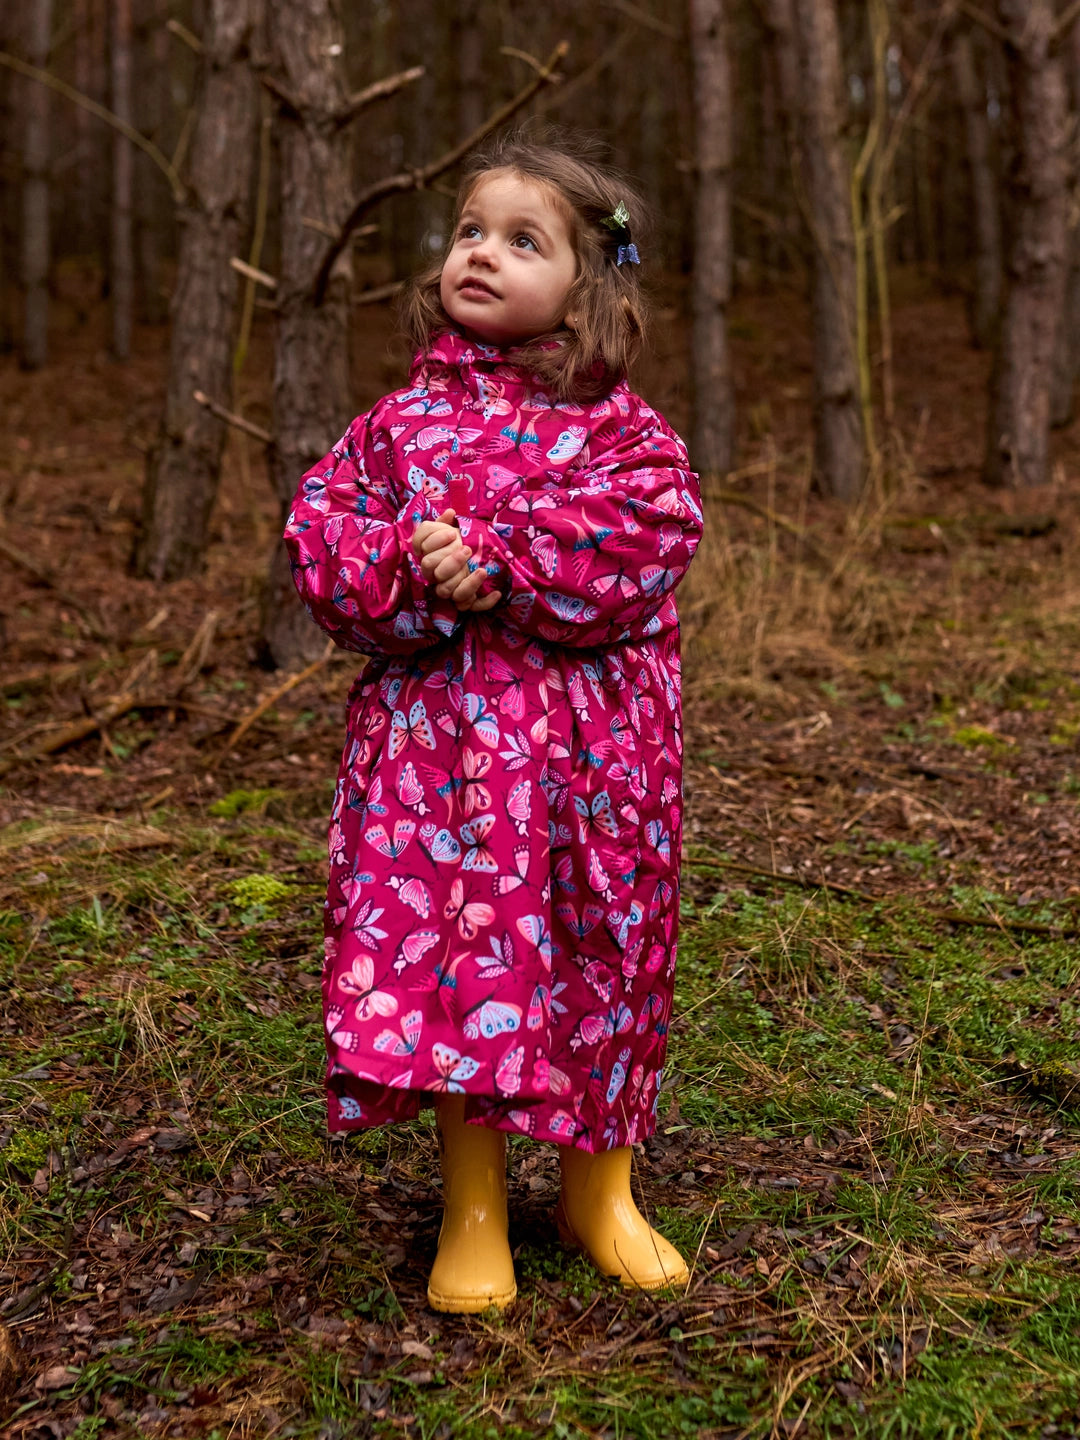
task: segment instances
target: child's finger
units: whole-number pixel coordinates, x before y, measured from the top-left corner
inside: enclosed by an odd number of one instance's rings
[[[421,562],[421,571],[429,581],[444,582],[460,571],[465,569],[472,552],[468,547],[463,547],[459,543],[426,556]]]
[[[460,533],[452,526],[431,522],[431,528],[424,536],[421,543],[421,551],[425,554],[429,554],[437,549],[460,543],[461,539]]]

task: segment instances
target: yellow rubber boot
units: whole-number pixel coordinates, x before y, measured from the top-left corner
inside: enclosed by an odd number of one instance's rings
[[[631,1151],[627,1146],[593,1154],[566,1147],[560,1147],[562,1187],[556,1219],[563,1242],[580,1247],[603,1274],[619,1277],[626,1287],[648,1290],[687,1284],[689,1277],[687,1266],[675,1248],[647,1223],[634,1202],[630,1189]]]
[[[457,1314],[477,1313],[493,1305],[500,1309],[510,1304],[516,1296],[516,1284],[508,1237],[505,1134],[485,1127],[464,1123],[465,1097],[454,1096],[439,1100],[436,1107],[442,1165],[444,1212],[436,1259],[429,1279],[428,1304],[436,1311]]]

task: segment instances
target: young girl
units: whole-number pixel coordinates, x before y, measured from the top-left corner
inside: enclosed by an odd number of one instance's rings
[[[434,1100],[442,1145],[445,1214],[427,1298],[435,1309],[463,1313],[508,1304],[517,1292],[506,1230],[505,1131],[557,1143],[562,1163],[559,1233],[628,1285],[651,1288],[687,1279],[682,1257],[640,1215],[630,1195],[631,1145],[653,1132],[671,1007],[679,900],[681,749],[678,626],[672,591],[689,564],[702,530],[698,493],[682,441],[624,380],[643,333],[632,194],[621,180],[581,155],[512,138],[474,160],[460,187],[454,238],[443,263],[416,283],[407,313],[418,352],[407,387],[380,400],[303,479],[286,530],[297,587],[315,619],[341,646],[372,656],[349,696],[347,741],[331,818],[324,979],[330,1129],[356,1129],[412,1117]]]

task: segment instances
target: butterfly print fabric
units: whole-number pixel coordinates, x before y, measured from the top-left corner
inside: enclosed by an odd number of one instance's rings
[[[411,1117],[435,1093],[462,1093],[470,1120],[591,1151],[630,1144],[652,1132],[665,1055],[677,944],[681,815],[680,668],[674,591],[702,533],[699,494],[683,445],[664,420],[622,384],[596,404],[556,402],[502,353],[450,332],[415,363],[409,388],[382,399],[302,480],[285,530],[296,583],[314,619],[342,646],[371,657],[349,694],[347,738],[331,816],[323,983],[330,1129],[355,1129]],[[450,505],[457,510],[462,534],[503,600],[491,611],[462,614],[425,582],[410,542],[416,526]]]

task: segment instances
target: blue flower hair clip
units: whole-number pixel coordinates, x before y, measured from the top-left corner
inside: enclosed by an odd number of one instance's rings
[[[620,200],[612,214],[602,218],[601,224],[612,231],[617,244],[616,265],[620,266],[625,263],[641,264],[636,245],[631,241],[630,222],[630,215],[624,201]]]

